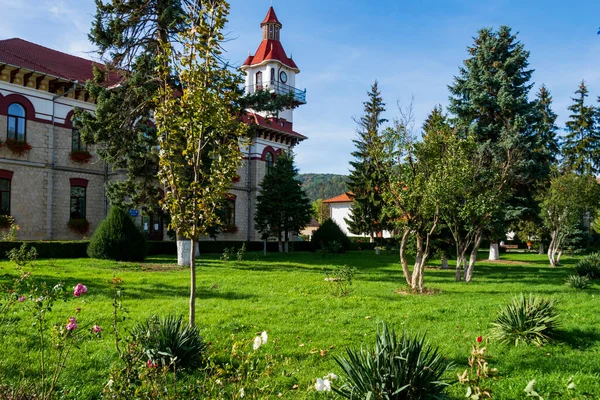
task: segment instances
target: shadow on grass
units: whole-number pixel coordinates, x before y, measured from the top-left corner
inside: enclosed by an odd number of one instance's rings
[[[567,330],[558,330],[556,333],[557,340],[563,342],[572,348],[581,350],[585,350],[597,344],[600,340],[600,331],[596,330],[588,330],[577,328],[573,329]]]

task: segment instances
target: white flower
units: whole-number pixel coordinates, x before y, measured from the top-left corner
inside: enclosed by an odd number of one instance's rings
[[[327,376],[328,379],[332,381],[338,379],[338,376],[337,375],[333,373],[329,373]]]
[[[266,344],[268,339],[268,336],[266,331],[263,331],[261,335],[261,338],[262,344]]]
[[[259,336],[257,336],[254,341],[253,347],[255,351],[256,350],[261,346],[262,342],[261,337]]]
[[[244,388],[241,388],[239,392],[239,394],[240,398],[244,398],[245,394]]]
[[[315,387],[316,390],[322,392],[330,392],[331,390],[331,384],[329,380],[330,379],[325,379],[317,378],[316,382]]]

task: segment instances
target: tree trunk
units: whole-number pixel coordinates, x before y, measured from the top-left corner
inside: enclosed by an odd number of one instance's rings
[[[189,312],[189,323],[190,327],[195,327],[195,313],[196,309],[195,305],[196,291],[196,253],[195,255],[196,240],[192,238],[190,249],[190,289]]]
[[[540,242],[538,252],[539,255],[543,255],[545,252],[543,243]]]
[[[416,236],[417,248],[411,283],[411,288],[419,292],[423,292],[423,277],[424,263],[426,262],[427,256],[423,250],[423,242],[421,237],[417,234]]]
[[[490,245],[489,258],[487,258],[491,261],[497,261],[500,259],[499,250],[499,244],[497,243],[491,243]]]
[[[552,232],[551,237],[551,241],[548,247],[548,251],[547,253],[551,267],[556,267],[557,265],[556,255],[557,245],[557,234],[556,232]]]
[[[410,231],[407,229],[405,229],[401,240],[399,252],[401,267],[402,265],[403,274],[405,278],[408,285],[411,285],[412,281],[411,273],[408,267],[406,256],[406,242],[408,238]]]
[[[279,235],[278,240],[278,249],[280,253],[283,253],[284,251],[283,246],[283,242],[281,236],[282,235]]]
[[[448,259],[446,255],[442,255],[441,264],[441,269],[445,270],[449,269]]]
[[[468,266],[465,271],[465,282],[471,282],[474,270],[475,262],[476,264],[478,250],[482,239],[483,233],[482,228],[476,235],[470,257]]]
[[[285,253],[289,253],[289,234],[287,230],[286,230],[284,235],[285,239],[284,249]]]
[[[263,243],[263,255],[266,256],[267,254],[267,240],[264,240]]]

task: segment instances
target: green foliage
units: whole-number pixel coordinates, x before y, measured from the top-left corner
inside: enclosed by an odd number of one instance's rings
[[[29,248],[28,244],[24,243],[18,248],[14,248],[6,253],[9,260],[13,262],[19,266],[19,267],[23,267],[32,263],[37,259],[38,254],[36,248],[34,247]]]
[[[348,177],[344,175],[326,174],[300,174],[296,177],[302,184],[302,186],[308,198],[313,202],[319,199],[325,200],[339,195],[348,191],[347,184]]]
[[[550,166],[555,164],[560,153],[560,146],[558,142],[557,135],[559,129],[556,122],[558,116],[552,109],[552,96],[546,86],[542,85],[537,93],[535,107],[536,107],[537,117],[533,126],[533,130],[535,135],[535,154],[542,157],[542,161],[547,169],[546,174],[548,174]]]
[[[549,342],[553,337],[558,324],[555,303],[552,299],[548,299],[530,294],[529,296],[522,295],[513,298],[510,303],[500,309],[496,318],[492,325],[492,335],[502,343],[511,344],[517,346],[521,344],[534,344],[541,346]]]
[[[275,238],[281,242],[282,238],[287,242],[290,234],[297,234],[310,222],[312,210],[311,204],[296,178],[298,172],[292,155],[283,153],[271,170],[264,178],[261,184],[261,190],[257,196],[255,217],[256,229],[265,236]]]
[[[589,286],[590,282],[590,278],[586,275],[571,275],[566,278],[566,285],[573,289],[580,290],[586,289]]]
[[[91,258],[117,260],[118,261],[143,261],[147,254],[147,247],[146,238],[143,232],[136,226],[131,218],[125,210],[118,207],[112,207],[106,219],[101,222],[90,241],[88,248],[88,254]]]
[[[383,118],[385,106],[376,80],[368,94],[368,101],[363,103],[364,109],[364,115],[357,122],[359,126],[357,139],[352,140],[357,149],[352,153],[354,160],[350,162],[352,168],[347,183],[348,191],[352,193],[353,202],[349,217],[346,221],[350,232],[357,234],[366,234],[372,236],[388,228],[383,211],[384,203],[381,193],[388,184],[388,176],[389,166],[386,162],[387,158],[385,152],[385,138],[380,128],[387,120]]]
[[[567,133],[563,149],[564,158],[563,163],[566,170],[576,172],[579,174],[597,174],[600,170],[600,132],[597,122],[597,112],[596,108],[585,104],[585,99],[590,94],[583,80],[575,93],[576,97],[572,98],[574,103],[567,108],[572,112],[566,124]]]
[[[441,399],[446,388],[449,384],[443,381],[442,377],[451,365],[435,348],[425,341],[425,336],[408,337],[404,332],[400,338],[397,334],[384,323],[378,330],[374,349],[362,348],[358,350],[347,349],[347,357],[335,357],[336,361],[346,376],[346,383],[340,387],[334,387],[333,390],[344,398],[353,399],[426,400]]]
[[[600,279],[600,253],[592,253],[579,260],[575,268],[575,272],[581,277],[587,277],[590,279]]]
[[[147,360],[154,363],[161,363],[158,365],[167,366],[173,364],[178,368],[197,368],[201,366],[207,349],[206,345],[201,337],[197,328],[189,325],[183,321],[181,316],[170,315],[160,318],[155,315],[146,321],[137,325],[131,332],[134,341],[140,344]]]
[[[340,297],[348,295],[352,290],[352,285],[354,276],[357,272],[356,268],[344,265],[340,267],[336,267],[332,270],[325,271],[325,281],[327,281],[330,292],[333,296]]]
[[[350,240],[337,224],[332,219],[328,219],[314,232],[311,241],[317,249],[327,245],[330,250],[332,244],[335,242],[340,245],[339,251],[347,252],[350,248]]]
[[[323,202],[323,199],[319,198],[319,199],[312,201],[312,216],[316,219],[319,224],[321,224],[330,217],[330,208],[328,204]]]

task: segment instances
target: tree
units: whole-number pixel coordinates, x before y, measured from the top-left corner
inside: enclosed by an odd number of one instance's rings
[[[240,146],[249,128],[241,122],[242,107],[240,103],[241,93],[238,89],[243,81],[239,71],[227,68],[220,62],[221,46],[224,39],[223,32],[230,6],[223,0],[203,0],[189,9],[190,29],[180,35],[180,48],[175,50],[170,42],[161,42],[165,55],[158,58],[160,89],[155,101],[157,106],[155,116],[160,151],[159,166],[159,178],[166,189],[162,206],[171,215],[171,225],[179,235],[191,241],[189,323],[195,325],[196,265],[194,250],[196,242],[212,227],[221,223],[218,211],[227,195],[242,158]],[[181,84],[180,92],[173,91],[169,83],[174,75]]]
[[[257,196],[255,217],[256,229],[265,235],[277,238],[280,252],[288,252],[289,234],[296,234],[310,222],[312,211],[312,207],[310,201],[304,192],[297,178],[298,170],[294,167],[293,155],[284,153],[278,158],[276,163],[271,170],[264,178],[261,184],[261,190]]]
[[[77,117],[85,143],[98,144],[98,155],[115,170],[125,170],[126,180],[111,182],[107,185],[107,192],[112,204],[145,205],[156,208],[160,199],[156,176],[158,165],[158,144],[155,126],[150,120],[155,108],[155,99],[159,89],[159,80],[157,74],[157,57],[162,54],[164,60],[164,49],[159,43],[178,43],[180,34],[190,27],[189,10],[195,2],[191,0],[108,1],[96,0],[96,14],[89,37],[90,41],[98,47],[98,53],[107,65],[107,70],[95,68],[95,80],[87,82],[87,91],[96,101],[96,110],[94,114],[78,111]],[[175,81],[169,79],[169,85],[177,87]],[[113,82],[109,86],[107,80]]]
[[[567,133],[563,147],[563,152],[564,158],[563,165],[565,169],[576,172],[580,174],[595,174],[600,172],[600,133],[596,122],[597,114],[597,110],[592,106],[585,105],[585,98],[588,97],[588,90],[583,80],[575,93],[576,97],[572,98],[574,103],[567,108],[572,112],[566,124],[566,129]]]
[[[550,232],[551,240],[547,253],[551,266],[555,267],[559,264],[565,243],[575,232],[582,223],[584,217],[589,215],[590,221],[594,219],[600,193],[600,188],[594,176],[587,175],[581,176],[571,172],[556,176],[552,179],[550,186],[540,199],[541,216],[545,226]]]
[[[352,154],[356,161],[350,162],[352,168],[347,185],[348,189],[353,195],[353,202],[350,217],[346,220],[350,231],[355,234],[369,234],[372,240],[377,232],[383,231],[387,226],[384,220],[381,190],[387,183],[387,169],[385,162],[384,145],[380,128],[387,120],[382,117],[385,107],[376,80],[368,94],[369,100],[364,103],[364,116],[357,121],[359,126],[358,133],[358,138],[353,141],[356,146],[356,150]]]
[[[322,199],[318,199],[312,202],[312,216],[316,219],[319,224],[322,224],[326,220],[330,218],[330,212],[328,204],[324,203]]]
[[[534,153],[542,157],[542,161],[548,170],[557,163],[557,159],[560,153],[560,146],[557,138],[558,126],[556,125],[557,115],[552,108],[552,97],[550,91],[542,84],[537,94],[535,105],[537,117],[533,126],[533,130],[535,137],[535,149]]]
[[[470,58],[466,60],[454,82],[449,88],[451,93],[449,110],[454,116],[453,122],[461,138],[472,137],[477,147],[475,151],[478,168],[472,180],[476,193],[488,193],[490,197],[484,200],[485,210],[480,207],[470,225],[464,229],[474,234],[473,248],[468,266],[465,272],[465,281],[471,280],[479,244],[486,231],[506,231],[510,223],[530,211],[530,186],[538,179],[536,159],[532,154],[535,136],[530,128],[535,120],[535,103],[528,100],[532,70],[528,69],[529,54],[508,27],[502,26],[496,33],[488,28],[480,30],[473,46],[468,48]]]

